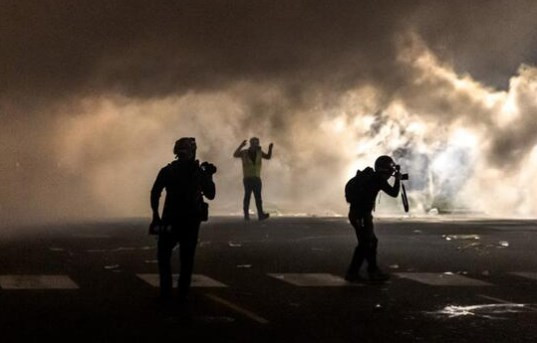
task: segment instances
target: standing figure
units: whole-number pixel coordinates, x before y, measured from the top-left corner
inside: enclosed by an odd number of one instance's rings
[[[250,145],[248,149],[243,149],[247,142],[245,139],[235,151],[233,155],[236,158],[241,158],[242,162],[243,175],[244,193],[243,208],[245,220],[249,220],[249,207],[251,194],[253,191],[259,219],[260,221],[269,218],[269,214],[263,211],[262,196],[261,198],[262,182],[260,176],[261,173],[262,159],[270,159],[272,155],[273,143],[269,144],[268,153],[263,152],[257,137],[252,137],[250,140]]]
[[[185,300],[191,283],[195,253],[201,221],[208,220],[208,205],[203,201],[203,197],[212,200],[215,196],[215,185],[211,177],[216,171],[216,167],[208,162],[201,163],[195,159],[196,153],[196,143],[194,138],[185,138],[176,141],[173,152],[177,156],[175,160],[160,170],[151,191],[151,206],[153,213],[153,220],[150,226],[150,234],[158,234],[158,243],[157,252],[160,280],[160,298],[164,300],[171,298],[172,283],[171,258],[174,247],[179,243],[180,273],[178,284],[178,293],[180,302]],[[159,199],[164,188],[167,192],[161,218],[159,214]]]
[[[398,167],[394,162],[391,157],[383,155],[376,159],[375,164],[375,171],[370,166],[362,171],[358,170],[356,176],[350,179],[345,186],[345,195],[346,199],[350,204],[350,209],[348,217],[356,233],[358,244],[354,251],[353,257],[345,278],[348,282],[357,282],[365,280],[360,276],[360,269],[364,260],[368,263],[367,269],[370,281],[384,281],[388,279],[389,275],[382,272],[377,265],[377,250],[378,240],[374,232],[373,218],[372,213],[374,211],[376,198],[380,190],[393,197],[397,197],[399,193],[401,175]],[[395,179],[393,187],[386,181],[393,175]]]

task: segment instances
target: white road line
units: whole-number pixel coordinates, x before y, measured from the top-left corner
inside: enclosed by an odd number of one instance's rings
[[[396,273],[397,276],[419,282],[425,284],[433,286],[491,286],[491,284],[483,281],[456,274],[438,273]]]
[[[229,287],[223,283],[213,279],[207,276],[199,274],[192,274],[192,280],[191,287]],[[159,274],[136,274],[138,278],[142,279],[144,281],[150,285],[154,287],[159,287]],[[180,274],[173,274],[173,284],[175,288]]]
[[[361,286],[361,285],[354,283],[350,283],[346,281],[341,277],[326,273],[270,273],[266,275],[274,278],[296,286],[303,287],[338,287]]]
[[[481,294],[478,294],[478,296],[485,299],[494,301],[500,303],[508,304],[512,304],[512,302],[510,301],[505,300],[498,298],[485,295]]]
[[[522,277],[533,280],[537,280],[537,272],[511,272],[510,274]]]
[[[497,302],[497,303],[510,304],[515,304],[511,301],[509,301],[502,299],[498,298],[489,296],[482,294],[478,294],[477,296],[482,298],[485,299]],[[537,308],[536,307],[524,304],[520,304],[522,305],[526,308],[532,310],[533,312],[537,312]]]
[[[0,275],[0,288],[7,290],[39,290],[43,289],[50,290],[77,289],[80,287],[66,275]]]
[[[205,297],[206,296],[212,300],[226,306],[235,311],[261,324],[267,324],[270,322],[269,321],[262,317],[250,311],[232,303],[217,296],[212,294],[205,294]]]

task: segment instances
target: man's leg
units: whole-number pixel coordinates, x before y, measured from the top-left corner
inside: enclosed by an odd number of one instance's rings
[[[169,298],[171,295],[172,284],[171,261],[171,257],[173,249],[177,241],[172,235],[163,233],[159,235],[158,241],[157,254],[159,270],[160,282],[160,294],[161,298]]]
[[[244,189],[243,210],[244,214],[244,218],[245,220],[249,220],[249,207],[251,194],[253,190],[252,185],[251,179],[247,178],[244,178],[243,181]]]
[[[358,243],[354,250],[353,256],[349,267],[346,276],[347,281],[357,281],[362,280],[359,273],[364,260],[366,257],[366,238],[364,235],[363,218],[349,215],[349,219],[352,226],[354,227],[357,238]]]
[[[257,209],[258,215],[259,220],[263,220],[268,218],[269,214],[264,212],[263,209],[263,205],[261,193],[262,189],[262,182],[260,178],[257,178],[253,179],[253,191]]]
[[[190,286],[192,277],[195,253],[196,248],[200,223],[199,221],[189,223],[183,228],[185,233],[181,235],[180,242],[180,275],[178,283],[178,291],[180,299],[184,300],[188,293]]]
[[[384,273],[378,268],[377,261],[377,252],[378,240],[374,232],[374,228],[372,215],[364,218],[364,228],[367,233],[367,242],[366,246],[365,257],[368,263],[367,269],[369,276],[370,280],[375,281],[384,281],[389,279],[389,275]]]

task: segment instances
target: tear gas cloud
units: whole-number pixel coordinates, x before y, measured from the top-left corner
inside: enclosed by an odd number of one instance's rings
[[[240,213],[242,197],[241,163],[231,155],[241,141],[258,135],[265,150],[271,141],[275,144],[273,159],[263,164],[263,191],[267,210],[286,214],[304,213],[322,215],[345,214],[344,182],[359,169],[371,165],[379,154],[390,154],[412,175],[408,185],[413,213],[422,214],[433,208],[452,210],[463,209],[498,216],[535,216],[537,212],[537,97],[537,68],[531,66],[537,55],[535,16],[537,4],[530,1],[459,2],[427,1],[376,1],[324,3],[320,1],[260,2],[112,2],[77,4],[44,1],[8,2],[0,17],[1,48],[0,115],[3,130],[0,139],[0,217],[3,224],[28,221],[149,215],[149,191],[159,169],[173,159],[172,145],[181,136],[195,136],[198,142],[198,158],[216,163],[217,198],[212,204],[213,213]],[[401,214],[400,204],[383,197],[379,209]]]

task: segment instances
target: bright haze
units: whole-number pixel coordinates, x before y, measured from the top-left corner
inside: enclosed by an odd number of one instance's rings
[[[413,214],[425,214],[434,208],[448,211],[461,210],[498,216],[537,216],[537,76],[537,1],[466,1],[356,1],[197,1],[93,1],[3,0],[0,15],[0,220],[3,225],[38,221],[136,217],[149,217],[149,191],[159,169],[174,158],[171,150],[176,139],[183,136],[197,137],[199,159],[216,163],[217,198],[211,206],[213,213],[230,214],[241,212],[242,188],[240,161],[231,156],[241,141],[257,135],[265,151],[271,141],[275,143],[273,159],[264,163],[262,176],[265,205],[272,213],[325,215],[344,214],[347,206],[342,195],[345,182],[358,170],[373,164],[378,154],[391,154],[410,174],[408,186]],[[382,197],[379,208],[402,214],[400,204]]]

